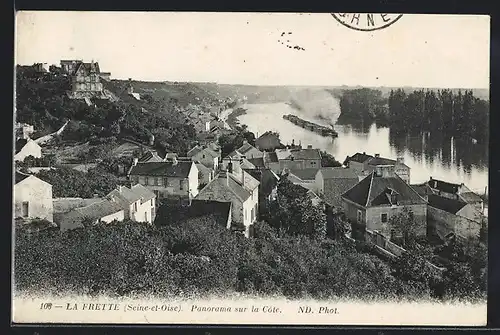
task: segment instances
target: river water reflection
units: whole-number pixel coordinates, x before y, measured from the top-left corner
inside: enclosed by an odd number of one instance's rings
[[[279,132],[282,143],[300,143],[304,146],[310,144],[335,156],[337,160],[343,162],[346,156],[359,152],[365,152],[373,155],[378,152],[382,157],[393,158],[404,157],[405,162],[411,169],[411,183],[418,183],[426,181],[431,177],[457,183],[464,183],[473,190],[483,193],[488,183],[488,146],[484,144],[475,144],[468,140],[460,140],[427,134],[420,134],[416,136],[396,136],[386,127],[381,127],[374,124],[366,125],[343,125],[335,124],[334,128],[339,134],[338,138],[333,139],[321,136],[296,126],[281,117],[286,114],[294,114],[306,119],[319,123],[324,123],[310,116],[302,114],[285,103],[269,103],[265,104],[248,104],[241,107],[247,108],[247,113],[238,117],[239,123],[247,125],[249,130],[258,135],[270,130]],[[334,123],[338,117],[338,112],[333,112],[331,117]]]

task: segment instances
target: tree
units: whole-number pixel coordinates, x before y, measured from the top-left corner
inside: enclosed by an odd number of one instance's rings
[[[334,156],[330,154],[325,151],[321,151],[321,166],[324,167],[341,167],[342,165],[343,164],[336,160]]]
[[[409,208],[405,207],[403,210],[389,219],[389,227],[394,230],[398,233],[402,235],[402,239],[401,243],[403,248],[412,248],[415,244],[418,231],[419,228],[413,212]]]

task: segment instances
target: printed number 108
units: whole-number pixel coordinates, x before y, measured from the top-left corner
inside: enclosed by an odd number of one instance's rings
[[[41,303],[40,309],[50,310],[52,306],[52,303]]]

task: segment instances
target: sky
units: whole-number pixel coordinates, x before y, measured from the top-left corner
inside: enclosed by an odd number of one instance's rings
[[[113,12],[40,12],[18,12],[16,18],[16,64],[30,65],[36,62],[59,64],[60,59],[77,59],[98,61],[102,72],[111,72],[111,78],[153,81],[186,81],[265,85],[311,85],[334,86],[344,85],[473,88],[489,88],[490,16],[464,15],[427,15],[407,14],[387,28],[370,32],[352,30],[340,24],[328,13],[261,13]],[[298,45],[306,50],[298,50],[287,48],[285,44]],[[281,37],[282,32],[291,33]]]

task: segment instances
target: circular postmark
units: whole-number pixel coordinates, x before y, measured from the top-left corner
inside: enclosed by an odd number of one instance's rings
[[[351,29],[361,31],[371,31],[383,29],[391,25],[400,19],[404,14],[395,14],[373,13],[331,13],[332,16],[341,24]]]

